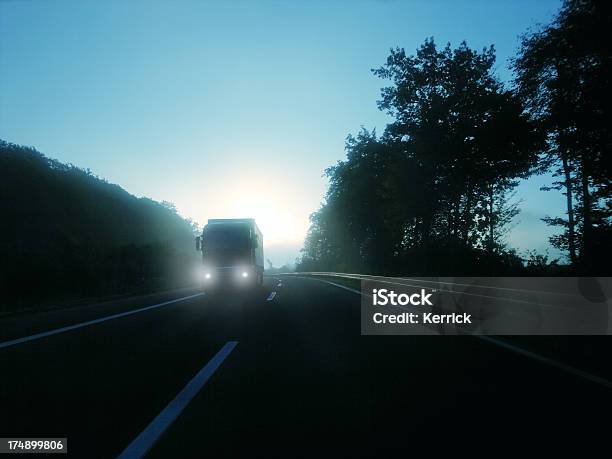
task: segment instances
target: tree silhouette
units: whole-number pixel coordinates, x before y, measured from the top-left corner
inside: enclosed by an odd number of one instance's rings
[[[610,150],[612,143],[609,126],[612,115],[608,98],[612,60],[610,53],[610,31],[612,27],[612,17],[609,3],[589,0],[565,1],[554,21],[544,29],[524,35],[519,54],[513,63],[518,91],[533,117],[547,135],[548,145],[544,166],[553,170],[554,175],[561,178],[545,190],[563,190],[566,198],[566,217],[547,217],[543,219],[550,225],[563,227],[563,233],[550,239],[554,246],[568,251],[571,262],[585,272],[596,271],[608,263],[612,232],[610,226],[611,207],[610,194]]]
[[[416,56],[407,56],[402,49],[392,50],[386,65],[374,71],[376,75],[392,81],[395,85],[383,89],[379,107],[397,119],[388,128],[386,133],[397,142],[404,144],[405,153],[415,159],[426,179],[424,191],[432,200],[427,207],[428,215],[422,216],[422,240],[444,236],[468,245],[485,245],[491,250],[495,248],[493,237],[495,222],[501,221],[495,213],[495,200],[517,184],[516,178],[526,176],[535,163],[539,146],[536,133],[523,112],[522,106],[513,93],[505,89],[492,72],[495,56],[493,46],[479,53],[468,48],[465,42],[453,51],[449,44],[442,50],[438,50],[433,40],[427,40],[417,52]],[[485,223],[488,232],[484,232],[475,222]],[[483,244],[482,238],[490,239]]]
[[[462,43],[455,50],[448,45],[440,50],[430,38],[411,56],[400,48],[392,49],[385,64],[372,72],[391,83],[380,92],[379,108],[394,117],[381,138],[363,129],[355,138],[349,135],[346,145],[347,158],[325,171],[331,182],[323,207],[313,214],[298,269],[358,270],[375,272],[443,274],[524,272],[538,274],[560,271],[556,261],[531,251],[525,261],[504,245],[504,237],[520,207],[510,199],[519,179],[550,170],[558,179],[544,190],[562,190],[566,199],[567,217],[544,216],[545,223],[563,228],[563,232],[550,238],[551,245],[568,251],[574,273],[608,273],[612,238],[610,185],[612,140],[609,125],[612,115],[608,96],[612,63],[610,40],[612,19],[610,3],[591,0],[566,0],[552,24],[524,36],[518,56],[511,63],[516,76],[513,90],[506,89],[493,72],[495,53],[492,46],[479,52]]]
[[[193,264],[197,256],[193,244],[193,222],[182,219],[170,205],[132,196],[117,185],[110,184],[94,176],[90,172],[47,158],[36,150],[0,141],[0,213],[2,220],[0,227],[0,288],[4,295],[4,307],[30,306],[46,302],[146,289],[184,285],[191,281]]]
[[[518,178],[527,176],[537,161],[541,138],[525,114],[519,99],[498,81],[492,70],[495,59],[493,47],[476,53],[463,42],[457,49],[439,49],[430,38],[410,57],[401,49],[393,49],[384,66],[373,71],[379,77],[391,81],[392,85],[382,89],[379,107],[395,118],[381,138],[363,129],[356,138],[349,136],[346,143],[347,159],[326,170],[330,185],[323,208],[312,216],[312,225],[303,251],[302,265],[315,265],[380,272],[420,271],[433,273],[457,268],[468,270],[503,265],[516,265],[517,256],[503,250],[503,229],[518,212],[517,206],[508,204],[507,193],[516,186]]]

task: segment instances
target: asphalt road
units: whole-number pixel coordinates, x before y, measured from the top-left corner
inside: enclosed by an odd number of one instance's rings
[[[138,439],[152,444],[147,457],[196,458],[244,456],[251,457],[389,457],[413,455],[417,452],[488,455],[516,450],[528,455],[579,447],[584,456],[609,450],[609,417],[612,406],[612,389],[469,336],[360,336],[359,295],[315,279],[289,278],[267,278],[263,290],[237,295],[203,295],[187,290],[135,298],[82,308],[0,319],[0,437],[68,437],[69,457],[117,457]],[[575,338],[576,346],[586,345],[588,338]],[[164,423],[169,426],[163,433],[154,430]],[[146,438],[138,437],[151,424]],[[48,335],[37,334],[60,329]]]

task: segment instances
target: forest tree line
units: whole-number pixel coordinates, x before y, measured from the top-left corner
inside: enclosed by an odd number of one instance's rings
[[[464,42],[454,49],[449,44],[441,48],[430,38],[411,56],[400,48],[392,49],[386,63],[372,73],[391,84],[383,88],[377,105],[394,119],[380,136],[363,128],[356,136],[349,135],[346,142],[346,159],[325,170],[329,185],[323,206],[311,216],[311,225],[296,269],[303,271],[328,271],[423,275],[518,274],[598,274],[609,273],[611,231],[610,166],[610,119],[609,90],[612,59],[610,37],[612,26],[610,8],[606,2],[578,0],[566,1],[551,24],[523,35],[518,53],[511,61],[514,79],[506,85],[494,74],[495,51],[493,46],[480,51],[472,49]],[[512,196],[521,179],[550,172],[554,180],[544,191],[564,194],[565,216],[543,216],[543,221],[559,230],[549,243],[566,254],[568,263],[559,263],[533,251],[527,258],[506,245],[506,236],[521,208]]]
[[[194,224],[180,217],[172,205],[134,196],[119,187],[95,176],[90,172],[46,157],[34,149],[0,141],[0,213],[2,217],[0,228],[0,290],[3,294],[2,309],[12,309],[88,297],[181,286],[192,283],[196,253],[194,249]]]

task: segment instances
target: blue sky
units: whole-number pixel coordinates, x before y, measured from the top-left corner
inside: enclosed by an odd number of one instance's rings
[[[136,195],[174,202],[182,215],[202,223],[214,217],[253,216],[260,221],[268,255],[276,265],[295,260],[307,228],[309,214],[320,206],[327,184],[322,171],[343,157],[345,135],[357,132],[362,125],[382,132],[389,119],[375,107],[383,83],[369,72],[384,63],[390,47],[401,46],[411,53],[428,37],[433,36],[437,43],[457,45],[462,40],[479,49],[494,43],[498,56],[497,71],[504,81],[510,78],[507,61],[517,50],[519,35],[538,23],[548,23],[561,3],[557,0],[437,1],[124,1],[0,1],[0,138],[19,144],[32,145],[48,156],[86,168]],[[523,212],[509,242],[517,248],[545,250],[550,229],[538,220],[546,214],[561,215],[564,201],[560,195],[538,191],[550,177],[536,177],[521,185],[517,197],[523,199]]]

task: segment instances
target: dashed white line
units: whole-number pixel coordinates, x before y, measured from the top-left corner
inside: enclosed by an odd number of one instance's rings
[[[118,459],[138,459],[144,457],[157,441],[160,437],[181,413],[234,349],[238,343],[237,341],[228,341],[216,354],[177,395],[153,420],[126,448],[118,457]]]

